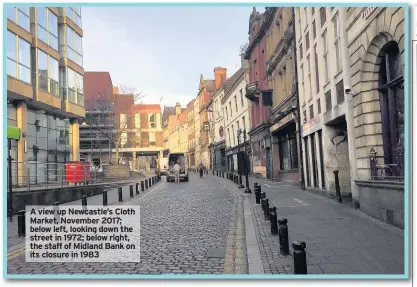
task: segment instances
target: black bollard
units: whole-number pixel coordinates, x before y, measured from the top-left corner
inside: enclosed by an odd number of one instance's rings
[[[292,244],[293,249],[294,249],[293,253],[294,263],[294,274],[307,274],[307,270],[306,253],[305,249],[306,247],[306,243],[304,242],[294,241]]]
[[[288,229],[287,222],[288,222],[286,218],[281,218],[279,219],[278,220],[279,229],[278,231],[279,235],[280,249],[280,253],[285,256],[289,254],[289,246],[288,233]]]
[[[151,178],[148,179],[149,183],[148,184],[150,188],[152,185]]]
[[[261,188],[258,184],[255,188],[255,196],[256,204],[260,204],[261,198]]]
[[[148,189],[148,181],[149,180],[145,179],[145,189]]]
[[[133,186],[134,185],[130,185],[130,197],[134,197]]]
[[[25,235],[25,210],[21,210],[19,211],[18,212],[18,236],[20,237],[24,237]]]
[[[274,205],[271,209],[270,219],[271,225],[271,234],[273,235],[277,235],[278,233],[277,215],[276,208]]]
[[[273,211],[273,206],[269,206],[268,216],[268,220],[271,221],[271,215]]]
[[[262,202],[262,199],[266,198],[266,193],[264,192],[260,192],[260,198]]]
[[[337,170],[332,171],[334,172],[335,180],[336,197],[336,198],[339,203],[342,203],[342,199],[340,190],[339,175],[339,171]]]
[[[88,206],[87,205],[87,196],[86,195],[82,195],[81,200],[83,208],[84,207]]]
[[[264,218],[265,220],[269,220],[269,199],[267,198],[265,198],[264,214]]]
[[[139,183],[136,183],[136,194],[140,194],[139,189]]]
[[[54,203],[53,201],[53,206],[54,214],[56,219],[59,220],[59,213],[58,215],[59,207],[59,201],[55,201]]]
[[[266,198],[262,198],[261,201],[261,205],[263,213],[265,212],[265,208]]]
[[[151,180],[153,186],[155,183],[155,177],[152,177]]]
[[[141,191],[144,192],[144,187],[145,189],[144,185],[144,181],[141,181]]]
[[[122,187],[119,187],[118,190],[118,198],[119,202],[123,202],[123,198]]]
[[[108,202],[107,195],[107,191],[104,191],[103,194],[103,206],[107,206]]]

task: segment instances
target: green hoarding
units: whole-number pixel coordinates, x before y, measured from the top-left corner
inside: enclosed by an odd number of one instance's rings
[[[20,129],[16,127],[11,126],[7,126],[7,138],[10,139],[14,139],[19,140],[20,138]]]

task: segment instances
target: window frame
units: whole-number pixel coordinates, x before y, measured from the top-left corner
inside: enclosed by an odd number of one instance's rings
[[[25,83],[32,85],[31,65],[32,61],[31,48],[31,44],[24,39],[18,35],[7,29],[7,39],[10,34],[14,39],[14,50],[15,48],[14,55],[15,59],[10,58],[7,54],[7,50],[8,48],[6,44],[6,71],[7,75]],[[20,58],[25,58],[20,56],[21,49],[20,48],[22,43],[26,43],[28,50],[28,54],[25,56],[28,56],[28,63],[22,62]],[[9,60],[15,64],[15,74],[13,75],[9,74],[8,64]],[[21,77],[21,67],[29,71],[28,77],[28,81]]]
[[[31,32],[30,29],[31,24],[30,21],[30,7],[28,7],[29,16],[28,14],[26,14],[26,11],[20,10],[25,7],[10,7],[6,9],[8,10],[6,13],[6,19],[8,19],[26,31],[30,33]],[[25,16],[26,16],[28,23],[27,21],[28,26],[26,27],[22,26],[20,23],[19,18],[22,13],[24,17]],[[9,16],[9,11],[12,11],[9,9],[13,9],[14,11],[14,19],[11,19],[7,16]],[[20,15],[19,12],[21,13]]]
[[[337,12],[332,19],[333,28],[334,36],[334,42],[336,62],[336,72],[337,74],[341,72],[342,70],[342,61],[341,48],[340,29],[340,21],[338,12]]]
[[[65,34],[66,42],[66,57],[70,60],[76,64],[81,67],[83,67],[83,56],[82,39],[81,35],[80,35],[68,25],[67,24],[65,28],[66,30]],[[79,37],[81,45],[80,47],[81,51],[78,51],[77,40],[77,36]],[[70,41],[69,37],[69,32],[72,32],[72,41]],[[71,59],[69,52],[70,49],[74,56]],[[71,42],[71,45],[69,43]]]
[[[38,68],[36,72],[37,76],[38,86],[38,88],[49,93],[54,96],[59,97],[60,97],[59,92],[59,60],[53,57],[41,49],[37,47],[37,58]],[[43,53],[46,57],[47,74],[45,75],[41,75],[39,71],[40,56],[40,53]],[[52,78],[51,75],[51,69],[52,65],[51,62],[55,60],[58,74],[57,75],[57,79]],[[41,88],[39,82],[40,84],[40,78],[41,76],[45,77],[46,75],[47,84],[47,89]],[[56,93],[53,93],[52,88],[52,84],[56,84]]]
[[[36,26],[36,33],[37,39],[41,41],[53,49],[57,51],[59,51],[58,29],[59,29],[58,24],[58,16],[54,13],[47,7],[36,7],[36,15],[37,19]],[[50,29],[50,21],[51,15],[55,17],[56,27],[56,34],[53,33]],[[40,9],[44,9],[45,13],[45,28],[43,24],[39,23],[39,13]],[[40,33],[39,32],[41,28],[46,34],[46,41],[45,41],[39,37]],[[51,45],[51,37],[55,39],[56,41],[56,45],[55,46]]]

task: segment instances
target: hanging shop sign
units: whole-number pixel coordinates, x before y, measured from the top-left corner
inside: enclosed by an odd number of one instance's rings
[[[16,127],[10,126],[8,124],[7,129],[7,137],[8,139],[12,139],[19,140],[20,138],[20,129]]]

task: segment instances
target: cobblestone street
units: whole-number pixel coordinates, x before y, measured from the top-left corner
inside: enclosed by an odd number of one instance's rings
[[[235,191],[229,191],[211,177],[199,178],[193,173],[189,182],[173,183],[166,183],[164,177],[161,182],[145,192],[129,200],[128,187],[124,187],[124,204],[131,205],[139,204],[141,208],[141,263],[26,263],[24,253],[22,248],[23,240],[9,234],[8,239],[8,274],[142,274],[246,274],[247,270],[246,248],[244,242],[243,200]],[[100,204],[101,196],[88,198],[88,205]],[[109,203],[116,204],[116,197],[109,193]],[[15,230],[9,222],[9,231]],[[13,224],[18,224],[16,219]]]
[[[270,221],[265,220],[260,204],[256,206],[254,192],[248,196],[230,180],[209,175],[201,179],[194,173],[190,173],[190,182],[166,183],[164,177],[161,182],[131,199],[129,197],[129,186],[124,187],[124,205],[141,205],[141,263],[26,263],[22,246],[23,239],[17,237],[13,223],[9,223],[8,250],[8,274],[278,274],[294,274],[291,242],[297,240],[306,242],[308,274],[402,274],[404,270],[404,239],[403,230],[367,216],[360,211],[326,198],[301,190],[296,186],[270,182],[250,178],[251,189],[255,181],[259,183],[270,202],[270,206],[276,206],[278,218],[288,218],[290,253],[287,257],[280,254],[279,235],[271,235]],[[89,205],[101,205],[101,195],[88,198]],[[117,204],[116,191],[110,191],[109,196],[109,204]],[[82,204],[78,201],[71,204]]]

